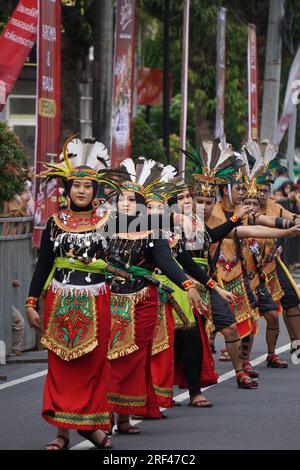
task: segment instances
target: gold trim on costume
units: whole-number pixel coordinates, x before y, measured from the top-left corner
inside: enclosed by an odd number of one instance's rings
[[[98,345],[97,334],[97,317],[95,297],[89,294],[63,293],[61,289],[57,290],[51,310],[46,330],[40,342],[47,348],[52,351],[64,361],[69,361],[83,356],[95,349]]]
[[[158,320],[155,329],[155,335],[153,340],[152,351],[152,356],[157,354],[169,348],[169,337],[167,321],[166,310],[166,304],[159,301]]]
[[[137,396],[123,395],[116,393],[112,393],[112,392],[107,394],[108,400],[109,403],[126,407],[128,406],[137,407],[143,407],[146,405],[146,401],[147,397],[143,395],[141,396]]]
[[[153,230],[149,230],[141,232],[123,233],[119,233],[115,234],[116,238],[131,240],[138,240],[143,239],[147,237],[155,231]]]
[[[127,294],[123,294],[111,293],[111,336],[107,356],[109,360],[114,360],[132,353],[139,349],[135,342],[135,305],[150,296],[148,286],[137,293]]]
[[[88,212],[74,212],[69,209],[67,209],[57,213],[53,215],[54,222],[58,227],[66,232],[77,233],[92,231],[98,229],[106,223],[110,215],[110,211],[93,209],[92,211]]]
[[[44,412],[44,416],[59,424],[61,423],[73,425],[84,425],[88,426],[108,424],[109,422],[109,412],[105,413],[84,414],[64,412],[62,411],[53,413],[52,411]]]

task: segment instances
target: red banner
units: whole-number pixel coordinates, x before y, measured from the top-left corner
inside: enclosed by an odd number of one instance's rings
[[[217,62],[216,67],[217,71],[216,84],[216,113],[215,136],[217,138],[221,138],[224,134],[224,124],[225,102],[225,87],[226,65],[226,8],[220,7],[218,12],[217,27]]]
[[[38,47],[38,78],[37,82],[38,92],[37,117],[35,168],[37,175],[44,169],[43,163],[48,162],[56,162],[60,151],[60,101],[61,79],[61,32],[61,2],[58,0],[39,0],[39,24]],[[41,234],[49,217],[57,210],[57,199],[58,187],[55,179],[47,184],[39,178],[37,178],[35,188],[35,219],[33,239],[34,246],[38,247],[40,243]]]
[[[163,70],[158,68],[145,68],[138,68],[137,100],[137,104],[142,105],[157,106],[162,105],[163,99]],[[172,87],[170,78],[170,97]]]
[[[258,140],[259,127],[258,118],[258,76],[257,53],[257,45],[256,30],[256,26],[252,24],[248,24],[248,138]]]
[[[132,117],[133,97],[134,75],[134,60],[135,38],[135,0],[117,0],[115,42],[113,85],[113,98],[112,111],[111,134],[111,146],[110,151],[112,168],[117,167],[124,158],[131,156],[131,137]]]
[[[4,30],[0,38],[0,113],[6,102],[8,96],[12,90],[16,81],[19,76],[25,61],[36,41],[38,9],[37,8],[37,0],[21,0],[15,10]]]

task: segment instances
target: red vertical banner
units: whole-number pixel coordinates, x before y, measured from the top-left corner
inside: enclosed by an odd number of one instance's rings
[[[6,102],[7,97],[13,89],[15,83],[21,72],[25,61],[36,41],[37,29],[37,19],[38,15],[37,0],[21,0],[12,15],[2,33],[0,39],[0,113]]]
[[[226,8],[221,7],[218,12],[217,25],[217,41],[216,45],[217,49],[217,57],[216,70],[217,74],[216,79],[216,112],[215,135],[216,138],[221,138],[224,134],[224,124],[225,102],[225,90],[226,68]]]
[[[111,133],[111,145],[110,149],[111,163],[112,168],[116,168],[124,158],[131,156],[131,142],[132,120],[134,73],[135,28],[135,0],[117,0],[115,35],[115,44],[113,74],[113,95],[112,110]]]
[[[256,26],[252,24],[248,24],[248,137],[252,139],[258,140],[259,136],[258,117],[258,75],[257,52],[257,45],[256,30]]]
[[[37,103],[37,118],[36,141],[35,169],[37,176],[44,168],[42,163],[49,162],[56,162],[60,151],[60,103],[61,81],[61,0],[39,0],[39,13],[38,54]],[[46,225],[48,218],[58,209],[58,188],[57,181],[54,179],[46,185],[44,181],[36,177],[35,190],[35,213],[33,243],[35,247],[39,247],[42,231]]]

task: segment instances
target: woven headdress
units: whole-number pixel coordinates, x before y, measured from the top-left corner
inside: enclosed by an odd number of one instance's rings
[[[218,185],[231,182],[238,171],[239,164],[233,151],[231,144],[227,143],[224,137],[217,145],[216,141],[207,140],[203,141],[200,151],[195,149],[191,152],[183,151],[187,156],[195,165],[196,172],[192,175],[197,181],[193,189],[194,194],[201,195],[205,197],[215,197],[216,195]]]
[[[239,157],[243,162],[241,169],[243,173],[243,186],[246,198],[257,198],[260,185],[271,182],[272,176],[272,171],[276,170],[277,163],[278,145],[273,144],[266,140],[260,145],[255,141],[250,139],[242,148],[242,151]],[[252,170],[250,168],[252,164]]]
[[[142,156],[137,159],[136,165],[131,158],[126,158],[120,165],[120,169],[123,173],[123,178],[126,179],[126,174],[128,179],[121,184],[121,190],[132,191],[142,195],[145,199],[146,203],[152,200],[156,201],[165,202],[175,193],[179,192],[179,190],[174,179],[176,173],[176,169],[170,165],[165,166],[162,164],[151,159],[146,159]]]

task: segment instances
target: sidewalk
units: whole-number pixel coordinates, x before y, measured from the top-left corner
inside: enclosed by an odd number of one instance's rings
[[[12,364],[16,364],[37,363],[47,363],[47,350],[36,351],[34,350],[32,351],[24,351],[24,352],[21,356],[11,355],[7,356],[6,360],[7,364],[7,365]]]

